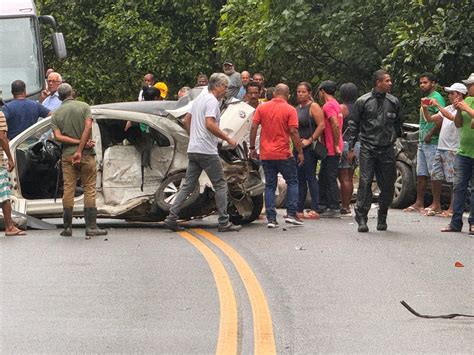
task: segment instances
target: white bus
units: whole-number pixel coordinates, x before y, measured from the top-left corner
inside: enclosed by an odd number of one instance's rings
[[[49,25],[56,31],[56,22],[52,16],[38,16],[34,0],[0,0],[0,91],[1,97],[4,101],[8,101],[12,99],[11,90],[11,83],[15,80],[23,80],[26,84],[28,98],[36,99],[41,91],[45,86],[44,68],[41,39],[40,34],[40,24]],[[66,50],[63,33],[54,32],[52,35],[52,43],[56,54],[58,58],[62,59],[66,57]]]

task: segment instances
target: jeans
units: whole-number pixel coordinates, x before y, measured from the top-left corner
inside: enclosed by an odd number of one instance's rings
[[[470,204],[470,213],[468,221],[470,225],[474,225],[474,158],[472,158],[460,155],[456,155],[454,165],[454,174],[453,197],[453,215],[450,224],[451,227],[456,230],[461,230],[463,225],[462,217],[464,211],[467,193],[468,195],[469,182],[471,183]]]
[[[321,163],[319,175],[320,201],[319,201],[321,205],[333,210],[339,210],[340,195],[339,188],[337,182],[338,171],[340,156],[327,156]]]
[[[370,148],[365,146],[361,146],[360,157],[360,174],[356,206],[356,212],[358,216],[366,218],[372,202],[372,184],[375,173],[377,184],[380,190],[380,194],[378,200],[380,212],[385,213],[393,201],[394,191],[394,185],[396,178],[396,165],[394,147],[391,145],[387,147],[376,148]]]
[[[182,208],[181,205],[195,188],[195,187],[199,182],[199,178],[203,170],[204,170],[210,179],[215,192],[215,199],[219,217],[218,218],[219,225],[226,225],[229,221],[229,216],[227,213],[227,183],[224,176],[222,164],[218,155],[194,153],[188,153],[188,160],[189,160],[184,183],[177,195],[169,214],[168,219],[176,221]]]
[[[267,219],[268,221],[272,221],[276,220],[275,193],[277,187],[278,173],[281,173],[287,184],[287,216],[295,216],[297,211],[298,191],[297,165],[295,159],[290,158],[286,160],[262,160],[262,166],[264,170],[265,180],[265,204]]]
[[[316,175],[317,160],[316,156],[312,153],[310,148],[308,147],[303,149],[304,157],[304,163],[302,166],[298,166],[297,170],[298,180],[298,197],[297,212],[303,212],[307,194],[308,186],[311,198],[311,208],[314,212],[319,210],[319,184]],[[295,153],[295,159],[297,159],[297,153]]]
[[[96,207],[96,168],[95,155],[86,154],[82,156],[81,162],[78,164],[72,164],[72,156],[67,156],[62,158],[63,183],[64,188],[63,195],[63,208],[70,208],[74,207],[74,200],[76,184],[79,177],[83,186],[84,192],[84,207],[89,208]]]

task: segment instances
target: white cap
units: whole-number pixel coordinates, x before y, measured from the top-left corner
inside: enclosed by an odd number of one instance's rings
[[[447,92],[451,92],[455,91],[463,94],[467,94],[467,90],[468,91],[465,85],[461,83],[455,83],[450,86],[451,87],[446,87],[443,89]]]
[[[468,79],[464,80],[462,80],[464,84],[468,85],[473,84],[474,84],[474,73],[471,73]]]

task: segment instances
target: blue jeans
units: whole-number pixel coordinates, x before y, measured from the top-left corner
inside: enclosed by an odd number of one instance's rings
[[[319,184],[316,175],[317,158],[315,156],[308,147],[303,149],[304,157],[304,163],[302,166],[298,166],[297,170],[298,180],[298,197],[297,212],[303,212],[307,194],[308,186],[311,198],[311,208],[314,212],[319,210]],[[295,151],[295,159],[297,159],[297,154]]]
[[[290,158],[286,160],[261,160],[264,171],[265,179],[265,204],[267,219],[269,221],[276,220],[275,195],[278,179],[278,173],[281,173],[287,184],[287,216],[295,216],[297,211],[298,189],[297,166],[295,159]]]
[[[466,197],[468,193],[469,182],[471,182],[470,205],[470,213],[468,221],[470,225],[474,225],[474,158],[472,158],[460,155],[456,155],[455,159],[454,168],[453,202],[453,215],[450,224],[451,228],[461,231],[463,224],[462,218],[465,206]]]

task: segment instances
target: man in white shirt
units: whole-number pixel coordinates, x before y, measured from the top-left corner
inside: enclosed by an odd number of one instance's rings
[[[62,103],[60,99],[57,91],[59,86],[62,82],[62,78],[60,74],[56,72],[53,72],[48,75],[47,82],[47,89],[42,91],[40,97],[38,101],[51,111],[55,111]]]
[[[454,121],[457,111],[453,104],[457,100],[463,100],[467,92],[467,88],[464,84],[456,83],[449,87],[445,87],[451,105],[444,107],[435,99],[432,98],[429,103],[422,100],[421,104],[425,121],[432,122],[441,123],[441,129],[439,135],[438,144],[433,163],[431,178],[434,181],[445,181],[452,185],[454,180],[454,162],[460,139],[459,130],[455,125]],[[443,217],[452,217],[452,198],[448,210],[442,211],[439,215]],[[428,106],[435,106],[439,111],[433,115],[429,115]],[[433,209],[425,215],[432,216],[438,214]]]
[[[221,73],[215,73],[210,77],[208,85],[208,92],[199,96],[193,103],[191,113],[186,115],[184,123],[190,137],[187,151],[189,159],[185,180],[181,189],[178,193],[168,216],[164,222],[167,227],[174,231],[181,231],[185,229],[177,223],[182,205],[199,182],[199,177],[204,169],[212,183],[215,193],[216,206],[218,211],[219,232],[236,231],[240,230],[241,226],[232,224],[227,213],[227,183],[224,177],[222,164],[218,152],[218,138],[228,142],[232,149],[238,143],[219,128],[220,116],[219,100],[225,96],[229,81],[226,75]]]

